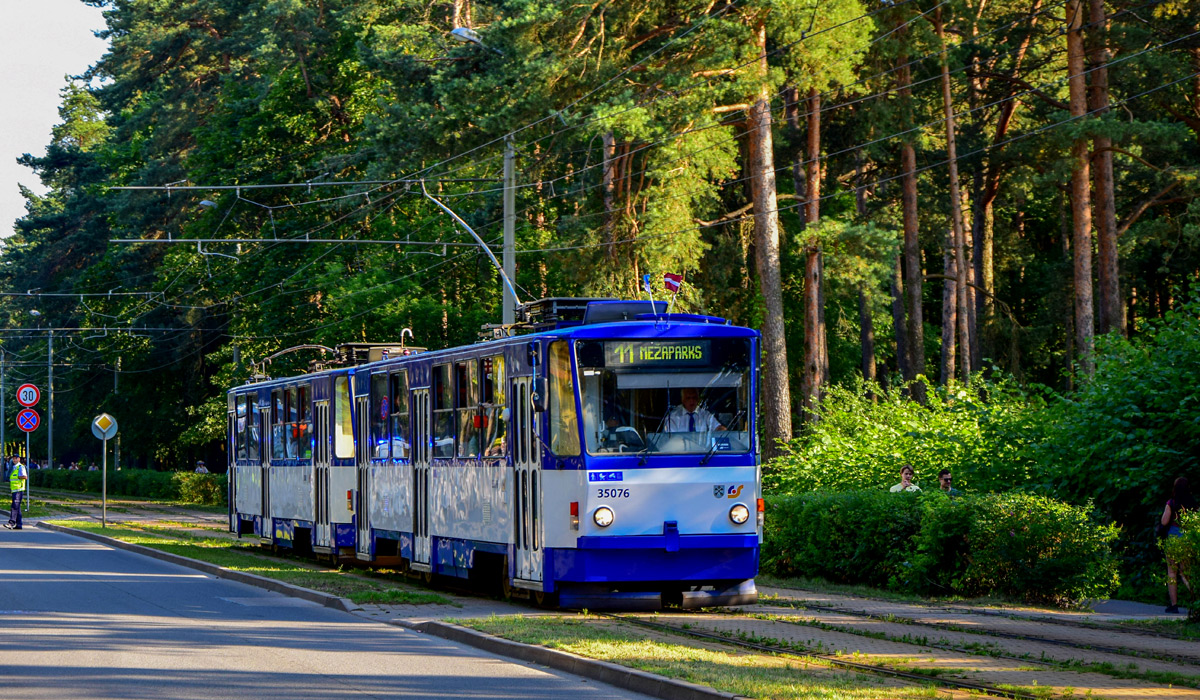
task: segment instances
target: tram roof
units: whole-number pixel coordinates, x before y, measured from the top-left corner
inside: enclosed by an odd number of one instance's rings
[[[747,327],[732,325],[723,318],[690,314],[656,314],[640,313],[632,320],[617,320],[606,322],[578,322],[561,324],[561,327],[483,341],[477,343],[436,350],[427,350],[409,356],[389,358],[357,365],[328,368],[320,371],[267,379],[259,382],[247,383],[231,388],[231,392],[251,387],[278,386],[305,379],[331,375],[341,372],[367,370],[404,361],[432,361],[465,354],[485,354],[489,351],[523,344],[548,338],[610,340],[617,339],[631,339],[642,340],[696,338],[755,338],[761,336],[758,331]]]

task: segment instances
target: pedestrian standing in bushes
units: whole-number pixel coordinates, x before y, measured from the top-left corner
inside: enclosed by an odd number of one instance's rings
[[[205,461],[199,460],[195,468],[194,472],[198,474],[209,474]]]
[[[938,475],[939,486],[940,490],[948,495],[952,499],[956,498],[962,495],[961,491],[953,487],[953,478],[949,469],[941,469]]]
[[[900,471],[901,482],[895,485],[890,488],[890,492],[917,492],[921,491],[920,487],[913,483],[913,479],[915,475],[915,469],[910,465],[904,465]]]
[[[1167,502],[1160,520],[1160,527],[1165,530],[1165,538],[1181,537],[1180,513],[1184,511],[1196,511],[1197,503],[1191,492],[1189,483],[1186,477],[1179,477],[1174,481],[1172,496]],[[1179,613],[1177,602],[1178,592],[1177,579],[1181,579],[1188,590],[1192,591],[1190,584],[1184,576],[1178,574],[1178,566],[1168,558],[1167,563],[1167,583],[1170,605],[1166,608],[1165,613]]]

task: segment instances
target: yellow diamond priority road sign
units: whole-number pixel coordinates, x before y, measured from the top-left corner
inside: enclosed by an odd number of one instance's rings
[[[108,440],[115,436],[118,430],[117,419],[106,413],[102,413],[94,418],[91,425],[93,434],[99,439],[104,440]]]

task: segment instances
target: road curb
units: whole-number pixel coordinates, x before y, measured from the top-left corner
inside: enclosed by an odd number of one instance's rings
[[[575,675],[595,680],[627,690],[668,700],[736,700],[743,697],[697,684],[665,677],[612,663],[592,659],[567,652],[508,640],[454,624],[437,621],[423,621],[391,620],[390,624],[471,646],[499,655],[538,664]]]
[[[128,543],[102,535],[86,531],[38,521],[35,525],[40,528],[77,536],[99,542],[112,547],[129,551],[203,572],[219,578],[235,581],[290,596],[307,600],[349,613],[359,607],[348,599],[304,588],[261,576],[232,570],[216,565],[165,552],[145,546]]]
[[[554,649],[512,641],[453,624],[437,621],[411,621],[399,619],[386,621],[392,625],[474,647],[500,656],[537,664],[635,692],[668,700],[739,700],[742,696],[722,692],[706,686],[655,675],[647,672]],[[350,600],[251,574],[235,571],[219,566],[86,531],[44,522],[30,522],[37,527],[88,539],[107,545],[203,572],[218,577],[318,603],[331,608],[352,612],[360,608]]]

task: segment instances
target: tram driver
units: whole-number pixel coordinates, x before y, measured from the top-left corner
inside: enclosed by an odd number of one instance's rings
[[[665,428],[666,432],[678,433],[683,432],[711,432],[727,430],[712,413],[700,405],[700,391],[696,388],[688,387],[680,390],[680,404],[674,406],[668,415]]]

